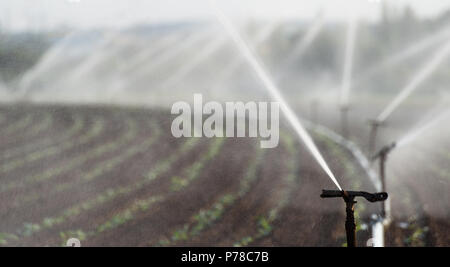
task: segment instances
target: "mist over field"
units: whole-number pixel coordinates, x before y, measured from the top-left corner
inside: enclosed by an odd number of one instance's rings
[[[279,1],[217,2],[217,14],[208,1],[187,1],[175,10],[165,1],[118,1],[110,6],[103,2],[40,0],[35,13],[20,8],[32,4],[22,1],[0,0],[0,37],[0,217],[0,246],[61,246],[70,238],[78,238],[84,246],[340,246],[345,245],[345,203],[340,200],[320,199],[321,190],[341,187],[345,190],[376,192],[384,190],[390,195],[386,205],[359,200],[356,206],[359,243],[364,246],[369,238],[375,238],[380,246],[450,246],[450,238],[450,2],[388,1],[349,1],[338,11],[333,1]],[[193,104],[195,94],[202,94],[204,101],[281,102],[279,147],[261,150],[258,138],[176,138],[171,135],[172,104],[181,100]],[[397,145],[383,159],[373,157],[392,142]],[[374,232],[375,225],[382,225],[383,232]]]

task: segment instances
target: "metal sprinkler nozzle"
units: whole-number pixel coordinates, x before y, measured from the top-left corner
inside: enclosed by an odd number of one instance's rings
[[[362,191],[349,191],[329,190],[322,190],[321,198],[332,198],[343,197],[345,202],[350,201],[354,201],[352,200],[356,197],[362,197],[366,199],[367,201],[372,202],[384,201],[388,198],[388,194],[386,192],[376,193],[370,193]]]
[[[386,123],[377,119],[369,119],[368,121],[369,125],[374,126],[381,126],[385,124]]]
[[[393,142],[393,143],[384,147],[377,153],[372,157],[372,160],[375,160],[379,158],[386,157],[396,146],[396,142]]]
[[[376,193],[370,193],[362,191],[351,191],[327,190],[323,190],[320,198],[331,198],[342,197],[346,204],[346,219],[345,226],[347,238],[347,247],[356,247],[356,225],[354,215],[354,204],[357,203],[354,199],[356,197],[363,197],[370,202],[384,201],[388,198],[388,194],[386,192]]]

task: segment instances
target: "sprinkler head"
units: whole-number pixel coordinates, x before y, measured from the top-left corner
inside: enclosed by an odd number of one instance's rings
[[[370,202],[374,202],[383,201],[388,198],[388,194],[384,192],[380,193],[373,193],[373,194],[361,191],[355,191],[323,190],[321,196],[323,198],[335,198],[342,197],[346,204],[346,216],[345,227],[347,239],[347,247],[356,247],[356,224],[354,214],[354,206],[356,202],[354,199],[356,197],[363,197]]]
[[[393,143],[384,147],[377,153],[372,157],[372,160],[376,160],[378,158],[385,158],[396,146],[396,142],[393,142]]]
[[[350,191],[328,190],[322,190],[321,198],[336,198],[340,197],[344,198],[345,202],[354,201],[352,200],[356,197],[362,197],[371,202],[385,201],[388,197],[388,195],[386,192],[374,193],[370,193],[362,191]]]
[[[376,127],[380,126],[384,126],[385,124],[385,122],[383,121],[381,121],[377,119],[369,119],[368,122],[369,125]]]

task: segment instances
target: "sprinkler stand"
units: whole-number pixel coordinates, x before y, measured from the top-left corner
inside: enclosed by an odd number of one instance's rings
[[[350,247],[356,247],[356,224],[354,216],[354,205],[358,202],[354,201],[354,197],[344,197],[344,198],[346,205],[346,218],[345,227],[347,239],[347,246]]]
[[[380,168],[380,175],[382,186],[382,191],[386,191],[386,175],[385,166],[387,159],[389,153],[396,147],[396,143],[395,142],[391,144],[384,147],[374,156],[372,158],[373,161],[379,158]],[[382,218],[385,219],[386,217],[386,206],[384,203],[382,206]]]
[[[376,145],[377,132],[379,127],[382,126],[383,126],[384,122],[375,119],[373,120],[369,120],[369,124],[371,128],[370,132],[368,148],[368,155],[372,155],[374,152]]]
[[[370,202],[384,201],[388,198],[388,194],[384,192],[380,193],[375,193],[373,194],[361,191],[350,191],[328,190],[323,190],[320,198],[335,198],[342,197],[346,204],[346,220],[345,225],[347,240],[347,247],[356,247],[356,226],[354,214],[354,205],[358,202],[354,201],[355,197],[363,197]]]

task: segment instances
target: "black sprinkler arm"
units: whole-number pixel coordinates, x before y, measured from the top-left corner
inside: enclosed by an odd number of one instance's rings
[[[396,147],[396,143],[394,141],[393,143],[384,147],[376,154],[372,157],[372,160],[376,160],[376,159],[381,157],[385,157]]]
[[[354,206],[356,202],[354,199],[356,197],[363,197],[370,202],[374,202],[383,201],[387,199],[389,195],[385,192],[377,193],[371,193],[360,191],[350,191],[328,190],[323,190],[321,196],[323,198],[337,198],[342,197],[346,204],[346,220],[345,225],[347,240],[347,247],[356,247],[356,225],[354,215]]]
[[[321,198],[333,198],[340,197],[347,198],[351,199],[357,197],[363,197],[370,202],[374,202],[383,201],[387,199],[389,195],[385,192],[377,193],[370,193],[362,191],[349,191],[329,190],[322,190]]]

